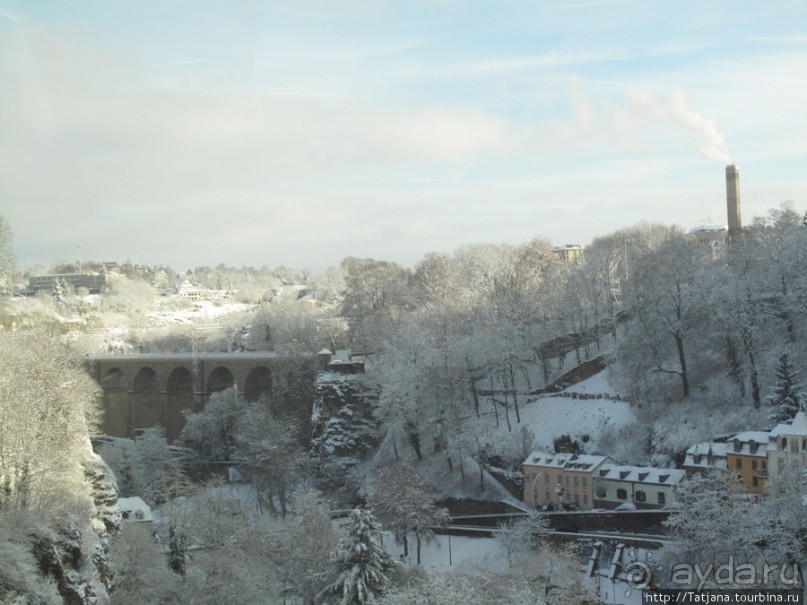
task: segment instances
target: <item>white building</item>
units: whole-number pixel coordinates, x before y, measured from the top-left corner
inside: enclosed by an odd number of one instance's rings
[[[151,524],[153,521],[153,516],[150,507],[139,497],[134,497],[118,498],[118,507],[121,514],[122,523],[147,523]]]
[[[704,442],[692,446],[687,449],[683,468],[688,474],[701,473],[713,470],[726,470],[727,466],[726,443],[708,442]]]
[[[659,509],[674,505],[676,501],[675,489],[685,476],[685,470],[649,467],[604,465],[596,472],[594,503],[595,507],[612,509],[629,502],[641,509]]]
[[[767,449],[769,475],[774,476],[784,471],[788,465],[793,465],[803,467],[807,466],[807,415],[803,410],[798,412],[790,424],[782,423],[770,431]]]

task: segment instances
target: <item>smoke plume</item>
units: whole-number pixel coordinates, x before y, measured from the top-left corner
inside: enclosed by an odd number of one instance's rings
[[[630,90],[627,94],[627,104],[617,111],[615,117],[616,126],[625,144],[632,148],[637,148],[636,134],[648,121],[673,126],[693,146],[707,157],[725,164],[732,163],[725,136],[719,129],[714,119],[693,108],[685,92],[674,90],[663,97],[643,91]]]

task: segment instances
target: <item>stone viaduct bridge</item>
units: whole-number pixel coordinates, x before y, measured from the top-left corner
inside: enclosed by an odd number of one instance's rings
[[[201,410],[212,393],[236,386],[240,394],[247,400],[257,400],[260,396],[272,394],[272,373],[285,358],[273,352],[244,352],[240,353],[181,353],[96,356],[85,358],[90,373],[102,387],[104,412],[102,427],[104,434],[121,437],[130,437],[139,429],[159,426],[164,427],[168,441],[173,442],[184,427],[184,410]]]

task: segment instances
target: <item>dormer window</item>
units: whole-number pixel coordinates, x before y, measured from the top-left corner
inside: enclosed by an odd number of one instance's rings
[[[696,465],[700,465],[702,460],[702,455],[698,454],[693,457],[694,464]]]
[[[742,443],[739,439],[735,439],[733,440],[734,452],[740,452],[742,448]]]
[[[639,473],[638,476],[639,481],[645,481],[649,475],[649,472],[641,472],[643,473]]]
[[[757,450],[758,445],[753,439],[749,441],[749,449],[751,454],[755,454]]]
[[[620,479],[624,479],[628,476],[630,471],[620,471]]]

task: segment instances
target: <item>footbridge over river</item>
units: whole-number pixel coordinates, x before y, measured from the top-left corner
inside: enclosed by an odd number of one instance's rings
[[[167,439],[171,442],[178,436],[184,425],[184,410],[201,410],[212,393],[236,386],[240,394],[249,401],[272,393],[273,374],[283,362],[289,359],[273,352],[198,353],[182,353],[113,355],[86,357],[89,371],[102,387],[104,411],[102,430],[107,435],[123,437],[131,436],[139,429],[161,426],[165,428]]]

